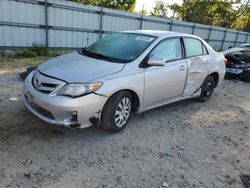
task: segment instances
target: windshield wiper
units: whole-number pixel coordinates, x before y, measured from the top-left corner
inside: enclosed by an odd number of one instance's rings
[[[104,59],[110,61],[110,62],[114,62],[113,58],[111,58],[102,54],[96,53],[91,53],[98,58]]]
[[[111,58],[102,54],[96,53],[91,52],[86,49],[82,49],[82,53],[90,57],[93,57],[99,59],[104,59],[110,61],[110,62],[114,62],[113,58]]]

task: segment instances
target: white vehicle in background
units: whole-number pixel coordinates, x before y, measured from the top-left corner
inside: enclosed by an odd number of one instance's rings
[[[69,127],[87,127],[93,125],[101,126],[105,129],[117,132],[125,128],[128,122],[132,112],[141,113],[147,110],[181,100],[193,98],[197,98],[201,101],[205,102],[210,98],[215,87],[222,83],[225,73],[225,60],[223,54],[215,52],[206,42],[197,36],[179,33],[163,31],[145,30],[129,31],[112,34],[100,40],[79,52],[75,52],[54,58],[41,65],[34,71],[29,74],[25,80],[24,85],[25,104],[30,111],[43,120],[49,123]]]
[[[223,51],[223,54],[226,55],[234,52],[238,52],[246,50],[250,50],[250,43],[243,43],[245,44],[241,44],[235,47],[233,47]]]
[[[246,49],[250,50],[250,43],[243,43],[245,44],[241,44],[236,47]]]

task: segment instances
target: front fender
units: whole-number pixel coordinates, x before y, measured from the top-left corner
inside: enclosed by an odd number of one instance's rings
[[[113,95],[115,93],[122,90],[131,90],[136,93],[139,99],[140,105],[140,107],[143,106],[143,101],[144,83],[144,73],[142,72],[140,73],[134,74],[117,78],[106,80],[103,83],[102,87],[95,92],[97,94],[109,97]]]

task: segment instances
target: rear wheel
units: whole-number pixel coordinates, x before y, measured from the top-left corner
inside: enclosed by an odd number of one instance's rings
[[[114,132],[118,132],[124,129],[126,126],[130,118],[132,111],[132,97],[130,93],[126,91],[122,91],[112,96],[107,102],[104,107],[101,119],[101,125],[104,129],[109,130]]]
[[[215,86],[214,79],[212,76],[207,76],[202,85],[201,90],[201,94],[198,99],[200,102],[204,102],[208,101],[212,94]]]
[[[239,78],[241,81],[250,82],[250,71],[244,71],[240,76]]]

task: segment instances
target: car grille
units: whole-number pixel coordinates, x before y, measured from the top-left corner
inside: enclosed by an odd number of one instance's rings
[[[38,71],[36,71],[32,79],[32,84],[35,89],[41,92],[45,93],[49,93],[55,90],[58,86],[66,84],[65,83],[65,82],[58,80],[54,78],[49,77],[42,74]]]
[[[41,81],[35,78],[35,75],[32,80],[33,87],[38,90],[45,93],[49,93],[55,89],[58,85],[57,84],[47,83]]]

